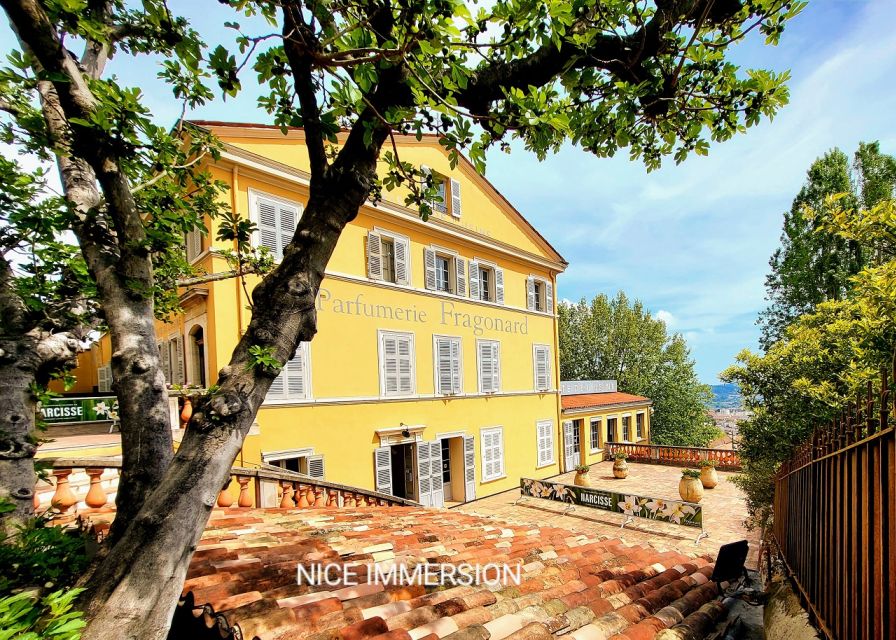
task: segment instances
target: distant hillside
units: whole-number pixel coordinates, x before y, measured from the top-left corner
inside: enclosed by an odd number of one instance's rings
[[[742,408],[742,399],[737,385],[732,383],[725,383],[727,384],[711,385],[713,395],[712,408],[718,409],[727,408]]]

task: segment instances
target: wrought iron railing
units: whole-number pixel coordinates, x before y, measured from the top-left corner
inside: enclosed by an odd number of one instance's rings
[[[815,625],[830,639],[866,640],[892,638],[896,624],[896,539],[896,429],[892,421],[895,398],[883,372],[879,392],[875,393],[871,385],[839,418],[816,429],[812,435],[779,470],[775,480],[774,517],[774,537],[780,554]]]

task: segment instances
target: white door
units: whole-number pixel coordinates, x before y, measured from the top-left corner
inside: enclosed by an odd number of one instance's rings
[[[576,450],[575,441],[575,429],[572,421],[563,421],[565,471],[568,472],[574,470],[579,464],[579,458]]]
[[[464,472],[465,492],[464,501],[471,501],[475,499],[475,440],[473,436],[464,436]]]

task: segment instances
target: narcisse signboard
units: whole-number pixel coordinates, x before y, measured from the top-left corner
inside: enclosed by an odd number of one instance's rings
[[[572,506],[577,505],[604,510],[626,516],[623,526],[636,517],[703,529],[701,504],[635,495],[532,479],[521,478],[521,496],[540,498],[562,502]]]
[[[73,398],[65,397],[53,398],[40,406],[39,410],[47,424],[56,424],[86,422],[109,422],[118,420],[118,402],[116,397],[112,396],[105,397]]]

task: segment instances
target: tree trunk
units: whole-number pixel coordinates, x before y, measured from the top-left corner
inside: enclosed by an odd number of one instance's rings
[[[248,347],[255,345],[273,347],[277,362],[286,362],[293,356],[300,341],[311,339],[316,331],[316,297],[325,269],[342,229],[355,215],[369,193],[370,177],[375,165],[373,160],[352,173],[346,173],[311,196],[290,247],[286,251],[282,263],[253,290],[254,313],[250,325],[234,351],[230,364],[218,372],[218,391],[199,400],[184,438],[162,481],[148,497],[138,515],[128,520],[115,517],[127,528],[92,575],[80,605],[90,620],[82,638],[86,640],[116,638],[165,639],[191,558],[216,500],[270,385],[279,372],[254,365]],[[383,144],[376,135],[374,144]]]
[[[24,338],[3,337],[0,341],[0,380],[4,381],[0,388],[0,477],[0,499],[6,499],[14,505],[15,510],[2,515],[2,535],[7,536],[13,534],[17,526],[33,515],[33,497],[37,479],[34,469],[34,455],[36,451],[35,421],[36,401],[31,386],[34,382],[39,363],[32,339]]]
[[[0,393],[0,499],[8,499],[14,506],[15,510],[1,515],[3,533],[8,536],[16,531],[16,526],[34,514],[33,501],[37,478],[34,469],[34,455],[37,449],[36,420],[37,399],[32,387],[46,385],[49,371],[59,369],[74,359],[79,349],[79,342],[66,334],[45,334],[36,329],[24,335],[0,337]]]

